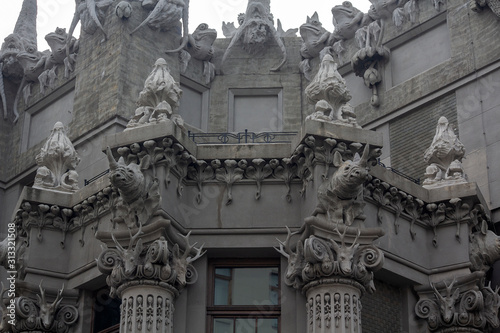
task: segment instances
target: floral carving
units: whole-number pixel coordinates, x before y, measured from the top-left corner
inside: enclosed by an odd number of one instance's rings
[[[257,184],[257,190],[255,196],[255,200],[259,200],[261,196],[261,184],[263,180],[271,175],[273,171],[270,165],[263,159],[252,159],[252,165],[248,166],[245,171],[245,175],[249,178],[255,180]]]
[[[74,191],[78,190],[78,175],[75,169],[80,161],[78,155],[71,142],[67,136],[62,122],[57,122],[54,126],[50,135],[39,153],[35,158],[38,167],[33,187],[42,188],[51,188],[64,191]]]
[[[424,158],[425,162],[429,164],[425,173],[426,178],[422,185],[426,188],[433,188],[450,185],[463,183],[467,183],[461,161],[465,153],[465,147],[454,133],[454,131],[445,117],[441,117],[438,122],[435,135],[430,147],[425,151]]]
[[[274,169],[273,173],[275,177],[284,181],[287,190],[286,195],[286,200],[291,203],[292,199],[290,193],[291,190],[290,185],[292,180],[297,177],[297,166],[292,160],[292,158],[282,158],[280,163],[275,159],[270,161],[270,163]]]
[[[460,242],[460,226],[462,222],[467,222],[470,218],[469,213],[470,209],[468,204],[463,202],[460,198],[454,198],[449,201],[451,207],[446,207],[446,214],[447,220],[450,220],[456,223],[457,229],[455,236],[458,242]]]
[[[241,162],[241,160],[239,164],[236,160],[224,160],[224,167],[222,167],[219,160],[214,160],[212,164],[215,170],[217,180],[226,183],[226,192],[227,196],[226,205],[231,204],[233,199],[232,194],[232,185],[236,182],[242,180],[244,175],[244,170],[243,170],[246,166],[246,162]],[[244,168],[237,167],[239,166]]]
[[[410,224],[410,234],[413,240],[414,239],[415,239],[416,234],[413,227],[418,218],[420,217],[423,209],[424,202],[421,200],[408,195],[407,198],[405,207],[405,211],[409,214],[411,219]]]
[[[445,220],[446,209],[446,205],[443,203],[437,204],[434,203],[426,205],[426,209],[428,214],[425,219],[429,226],[433,227],[434,236],[432,242],[435,247],[439,246],[438,245],[437,240],[437,226]]]
[[[156,61],[152,71],[145,82],[144,88],[139,95],[137,103],[138,107],[135,112],[135,116],[127,123],[127,128],[142,126],[152,123],[166,122],[170,118],[177,126],[183,127],[183,121],[179,114],[175,114],[179,105],[182,91],[177,83],[170,74],[166,61],[162,57]]]
[[[196,200],[199,205],[202,200],[202,186],[205,181],[213,179],[215,174],[214,170],[206,161],[202,160],[195,160],[193,164],[188,167],[188,174],[189,178],[195,180],[198,188],[198,192],[196,196]]]
[[[306,88],[305,92],[307,99],[310,104],[315,104],[315,113],[310,115],[305,119],[312,119],[342,125],[360,128],[356,121],[353,107],[348,103],[352,97],[348,89],[345,81],[337,70],[337,64],[329,54],[324,56],[317,74]]]

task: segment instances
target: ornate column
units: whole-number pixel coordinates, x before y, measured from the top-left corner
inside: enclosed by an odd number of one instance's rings
[[[364,228],[361,222],[364,204],[360,195],[362,186],[368,176],[367,167],[370,150],[366,144],[362,157],[355,161],[342,161],[341,153],[335,152],[334,165],[339,169],[318,188],[318,204],[312,216],[306,218],[303,228],[293,233],[288,230],[288,235],[285,241],[280,243],[279,252],[289,259],[285,275],[285,283],[303,292],[306,296],[307,321],[308,333],[353,333],[362,331],[361,318],[361,298],[365,292],[373,293],[375,289],[373,278],[373,272],[381,268],[384,260],[383,252],[371,243],[384,234],[381,228]],[[300,235],[293,246],[291,240],[296,235]]]
[[[98,233],[97,237],[103,241],[110,240],[106,236],[110,235],[112,240],[115,244],[116,248],[105,247],[98,258],[98,269],[107,275],[106,282],[111,288],[110,297],[120,297],[122,301],[121,308],[120,333],[126,333],[152,332],[159,333],[173,333],[173,324],[174,302],[176,298],[187,284],[194,283],[197,278],[197,273],[191,263],[203,255],[202,249],[189,244],[189,235],[177,238],[179,243],[168,242],[166,237],[175,239],[173,235],[169,235],[170,223],[166,220],[161,220],[144,227],[144,238],[138,238],[143,233],[142,226],[129,234],[129,244],[126,248],[122,246],[113,233]],[[123,231],[115,233],[125,240]]]

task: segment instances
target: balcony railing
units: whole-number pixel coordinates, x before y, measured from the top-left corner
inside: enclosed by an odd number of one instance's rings
[[[293,136],[298,132],[250,132],[246,128],[244,132],[238,132],[202,133],[194,133],[189,130],[188,134],[192,141],[198,144],[244,144],[275,143],[290,143]]]

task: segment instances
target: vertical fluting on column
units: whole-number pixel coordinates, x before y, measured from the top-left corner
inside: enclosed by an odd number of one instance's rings
[[[307,303],[306,304],[308,320],[308,333],[359,333],[362,331],[361,326],[361,305],[360,301],[364,288],[356,282],[340,279],[336,282],[326,281],[320,281],[309,288],[305,286]]]
[[[173,333],[173,324],[174,302],[175,295],[171,290],[157,286],[134,285],[127,288],[122,292],[122,301],[120,329],[120,333]]]

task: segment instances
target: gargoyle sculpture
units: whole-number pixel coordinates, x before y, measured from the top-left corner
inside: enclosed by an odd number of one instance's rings
[[[69,57],[71,53],[71,44],[73,40],[73,33],[79,21],[83,31],[88,34],[93,35],[98,28],[104,34],[104,40],[107,40],[107,35],[102,25],[101,21],[104,20],[106,12],[109,7],[113,2],[113,0],[75,0],[76,9],[68,33],[66,49],[66,56]]]
[[[337,150],[334,155],[334,159],[333,163],[338,169],[330,178],[321,184],[318,190],[318,204],[312,215],[315,216],[319,214],[326,214],[329,221],[333,223],[343,223],[349,226],[353,224],[355,218],[361,214],[363,209],[364,203],[357,200],[363,189],[363,184],[366,180],[368,176],[368,162],[370,151],[369,144],[366,144],[361,158],[343,162],[341,155]]]
[[[166,53],[173,53],[181,51],[186,45],[188,41],[189,7],[189,0],[158,0],[156,4],[146,19],[130,33],[133,34],[145,25],[147,25],[154,30],[166,31],[177,27],[179,20],[182,19],[183,27],[183,35],[181,43],[179,47],[175,49],[166,51]],[[151,1],[144,1],[142,6],[149,9]]]
[[[108,146],[106,151],[110,168],[110,180],[113,186],[117,187],[120,196],[112,210],[113,220],[114,223],[124,223],[130,228],[135,227],[137,223],[143,225],[147,224],[158,208],[161,199],[157,180],[147,181],[142,171],[150,167],[150,159],[146,156],[142,158],[139,165],[135,163],[125,164],[123,157],[116,161],[113,156]]]
[[[252,55],[260,54],[266,50],[266,42],[272,39],[277,43],[281,50],[283,55],[283,58],[280,64],[276,67],[271,69],[271,71],[278,71],[285,64],[287,55],[285,46],[279,36],[277,31],[274,26],[273,17],[270,11],[270,0],[249,0],[247,8],[244,17],[237,30],[234,34],[228,47],[223,56],[222,62],[222,66],[236,43],[241,40],[243,49],[247,52]]]
[[[493,232],[489,230],[484,234],[481,232],[476,232],[471,235],[472,239],[471,240],[470,251],[471,271],[483,271],[486,273],[489,269],[496,261],[500,259],[500,237]]]
[[[316,11],[311,17],[307,16],[306,23],[301,25],[299,30],[303,41],[300,52],[303,59],[299,65],[300,70],[303,73],[307,80],[310,80],[312,71],[310,64],[310,60],[319,56],[320,52],[326,47],[326,43],[330,36],[330,34],[327,30],[323,28]]]
[[[211,29],[206,23],[201,23],[193,33],[189,35],[188,42],[184,52],[183,63],[184,71],[187,66],[191,56],[198,60],[203,61],[204,67],[203,73],[205,78],[205,83],[209,84],[215,76],[215,65],[210,62],[214,53],[213,43],[217,37],[217,32],[215,29]]]
[[[45,59],[44,70],[39,76],[40,88],[40,92],[44,95],[45,88],[48,87],[53,88],[55,80],[57,76],[57,67],[60,65],[65,64],[65,77],[69,77],[69,72],[73,70],[73,66],[75,55],[77,40],[73,36],[69,42],[68,39],[69,36],[64,28],[56,28],[55,32],[52,32],[46,35],[45,38],[51,50],[50,55]],[[66,47],[69,47],[69,56],[66,55]]]
[[[10,110],[14,116],[13,123],[17,122],[19,115],[17,108],[17,104],[22,87],[22,80],[24,76],[24,71],[16,56],[22,52],[27,52],[35,55],[37,49],[36,34],[36,17],[37,9],[36,0],[24,0],[22,8],[13,33],[6,37],[0,51],[0,98],[2,102],[3,114],[4,119],[8,119]]]
[[[32,53],[30,52],[20,52],[16,57],[23,69],[24,73],[23,81],[21,84],[20,89],[22,89],[25,102],[26,104],[28,99],[31,95],[32,84],[38,82],[40,76],[44,70],[45,63],[50,54],[49,50],[42,52],[36,51]],[[17,95],[15,99],[19,98]]]
[[[342,54],[345,50],[343,42],[354,37],[357,30],[361,28],[366,23],[365,16],[361,11],[354,7],[350,1],[345,1],[340,5],[334,6],[331,11],[333,16],[332,22],[335,28],[328,41],[328,45],[331,45],[333,50],[337,55],[341,63],[342,61]]]

